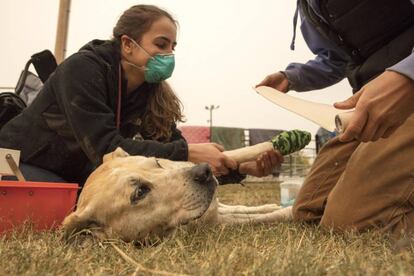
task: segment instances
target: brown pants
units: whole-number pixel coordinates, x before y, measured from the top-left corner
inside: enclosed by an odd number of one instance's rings
[[[293,215],[295,220],[309,222],[320,222],[323,227],[336,230],[352,230],[361,231],[372,228],[390,231],[396,236],[403,231],[414,232],[414,114],[388,139],[381,139],[375,142],[363,143],[356,141],[342,143],[335,137],[322,148],[313,165],[300,191],[293,208]]]

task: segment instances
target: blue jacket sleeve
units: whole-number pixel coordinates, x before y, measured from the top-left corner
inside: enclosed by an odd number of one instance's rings
[[[414,47],[411,55],[410,55],[393,66],[389,68],[387,68],[387,70],[394,71],[400,73],[413,80],[414,82]]]
[[[324,88],[332,85],[342,80],[345,76],[345,72],[348,61],[347,55],[319,33],[307,19],[301,15],[301,31],[306,43],[312,52],[316,55],[315,59],[311,60],[304,64],[302,63],[293,63],[289,64],[283,73],[286,75],[290,83],[290,89],[300,92]]]
[[[413,80],[414,80],[414,46],[413,44],[413,49],[411,55],[410,55],[393,66],[389,68],[387,68],[387,70],[394,71],[402,74]],[[413,5],[414,5],[414,0],[410,0]]]

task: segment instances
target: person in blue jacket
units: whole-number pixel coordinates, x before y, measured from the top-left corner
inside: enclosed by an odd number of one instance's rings
[[[414,0],[299,0],[294,19],[294,28],[299,14],[301,21],[300,29],[308,46],[316,56],[313,60],[303,63],[290,63],[285,70],[269,74],[259,85],[271,86],[283,93],[293,90],[300,92],[321,89],[335,84],[346,77],[352,87],[354,94],[346,100],[334,104],[339,109],[355,109],[348,127],[343,133],[328,142],[321,150],[315,161],[311,170],[305,181],[293,207],[294,220],[319,223],[324,227],[340,231],[347,230],[362,231],[371,228],[386,230],[397,236],[403,232],[412,232],[414,228],[414,136],[414,17]],[[294,49],[295,32],[291,47]]]

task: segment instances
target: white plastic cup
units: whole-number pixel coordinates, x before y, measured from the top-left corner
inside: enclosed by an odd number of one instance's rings
[[[303,178],[296,177],[298,178],[289,178],[284,181],[280,184],[280,203],[282,207],[292,206],[301,187],[303,182]]]

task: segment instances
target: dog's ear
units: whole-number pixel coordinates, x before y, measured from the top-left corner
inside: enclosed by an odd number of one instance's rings
[[[90,209],[86,209],[86,210],[74,212],[65,218],[62,224],[63,236],[65,240],[70,241],[76,236],[76,234],[85,230],[90,230],[90,233],[94,235],[99,237],[103,234],[103,230],[101,225],[95,220],[93,218],[91,215]]]
[[[115,151],[112,152],[105,155],[104,154],[103,161],[104,163],[113,159],[118,158],[122,158],[127,157],[130,155],[120,147],[117,147]]]

